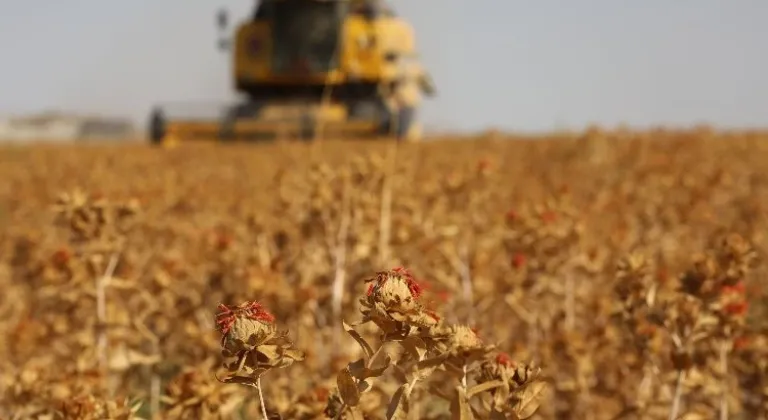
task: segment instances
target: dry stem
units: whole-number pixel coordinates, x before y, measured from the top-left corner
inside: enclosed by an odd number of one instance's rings
[[[729,388],[728,387],[728,351],[727,344],[723,341],[720,348],[720,362],[723,376],[721,380],[722,394],[720,402],[720,420],[726,420],[729,418],[728,395]]]
[[[576,289],[574,275],[567,275],[565,281],[565,328],[569,331],[573,331],[575,326],[575,307],[576,303],[575,290]]]
[[[393,168],[396,161],[397,149],[397,142],[393,146],[388,149],[388,162],[387,166],[388,170],[384,175],[381,194],[381,206],[379,222],[379,241],[378,245],[379,251],[379,263],[383,265],[389,261],[389,246],[391,235],[391,226],[392,200],[393,194],[392,187],[393,175]]]
[[[97,320],[98,324],[97,333],[97,349],[99,368],[102,370],[108,369],[108,340],[106,326],[106,289],[110,280],[113,276],[118,262],[119,257],[117,253],[111,255],[104,275],[96,279],[97,309]]]
[[[469,263],[469,251],[466,244],[461,247],[460,265],[459,263],[464,298],[468,309],[468,324],[473,325],[474,323],[474,301],[472,283],[472,275]]]
[[[258,375],[256,380],[257,386],[260,402],[262,414],[264,420],[268,420],[268,417],[265,404],[261,383],[261,375]]]
[[[151,376],[150,383],[150,417],[153,418],[160,412],[160,406],[161,384],[160,376],[155,372],[153,371]]]
[[[334,251],[334,270],[335,274],[332,289],[332,308],[334,320],[333,345],[334,356],[336,356],[340,348],[341,322],[343,297],[346,274],[346,256],[347,252],[346,247],[350,222],[350,202],[351,188],[349,183],[345,183],[342,201],[341,216],[340,224]]]
[[[675,420],[679,417],[680,404],[682,399],[683,383],[685,372],[684,370],[679,370],[677,374],[676,384],[670,413],[669,420]]]

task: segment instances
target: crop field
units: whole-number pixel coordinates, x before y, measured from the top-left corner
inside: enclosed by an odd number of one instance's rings
[[[713,130],[591,131],[536,139],[491,134],[470,139],[443,139],[415,144],[328,141],[311,144],[187,145],[166,149],[134,144],[0,146],[0,419],[449,419],[768,419],[768,302],[765,258],[768,245],[768,133],[721,133]]]

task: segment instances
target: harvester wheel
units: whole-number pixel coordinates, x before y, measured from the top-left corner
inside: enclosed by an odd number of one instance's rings
[[[314,140],[316,133],[316,125],[314,120],[309,114],[304,114],[301,119],[300,123],[301,127],[299,135],[300,140],[307,142]]]
[[[233,106],[225,112],[224,116],[220,124],[219,136],[219,140],[225,142],[231,142],[245,138],[248,136],[241,137],[240,133],[237,132],[235,127],[237,122],[251,118],[258,112],[259,106],[257,103],[245,102]]]

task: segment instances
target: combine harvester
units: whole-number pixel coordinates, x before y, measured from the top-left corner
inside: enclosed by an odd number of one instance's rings
[[[340,138],[378,138],[395,137],[402,140],[417,140],[422,136],[417,114],[423,94],[434,96],[434,86],[429,75],[423,70],[417,54],[414,32],[410,24],[395,15],[391,8],[381,1],[371,0],[262,0],[255,5],[252,16],[236,28],[233,41],[222,38],[219,48],[232,53],[234,89],[244,97],[240,102],[209,111],[208,115],[174,115],[183,105],[156,106],[150,118],[149,139],[156,144],[202,139],[224,141],[286,138],[308,140],[330,136]],[[228,33],[228,15],[220,11],[218,22],[220,31]]]

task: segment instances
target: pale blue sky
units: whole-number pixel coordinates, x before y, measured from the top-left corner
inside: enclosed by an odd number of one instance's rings
[[[559,126],[578,128],[590,123],[647,125],[660,123],[691,124],[704,121],[727,126],[768,126],[768,0],[393,0],[399,13],[413,22],[424,58],[438,85],[439,95],[424,106],[424,120],[429,127],[476,130],[491,127],[520,130],[544,130]],[[225,101],[231,97],[227,57],[216,50],[215,12],[221,5],[229,8],[233,16],[246,16],[253,0],[112,0],[22,1],[0,0],[0,115],[56,108],[129,115],[142,122],[153,101],[201,100]]]

